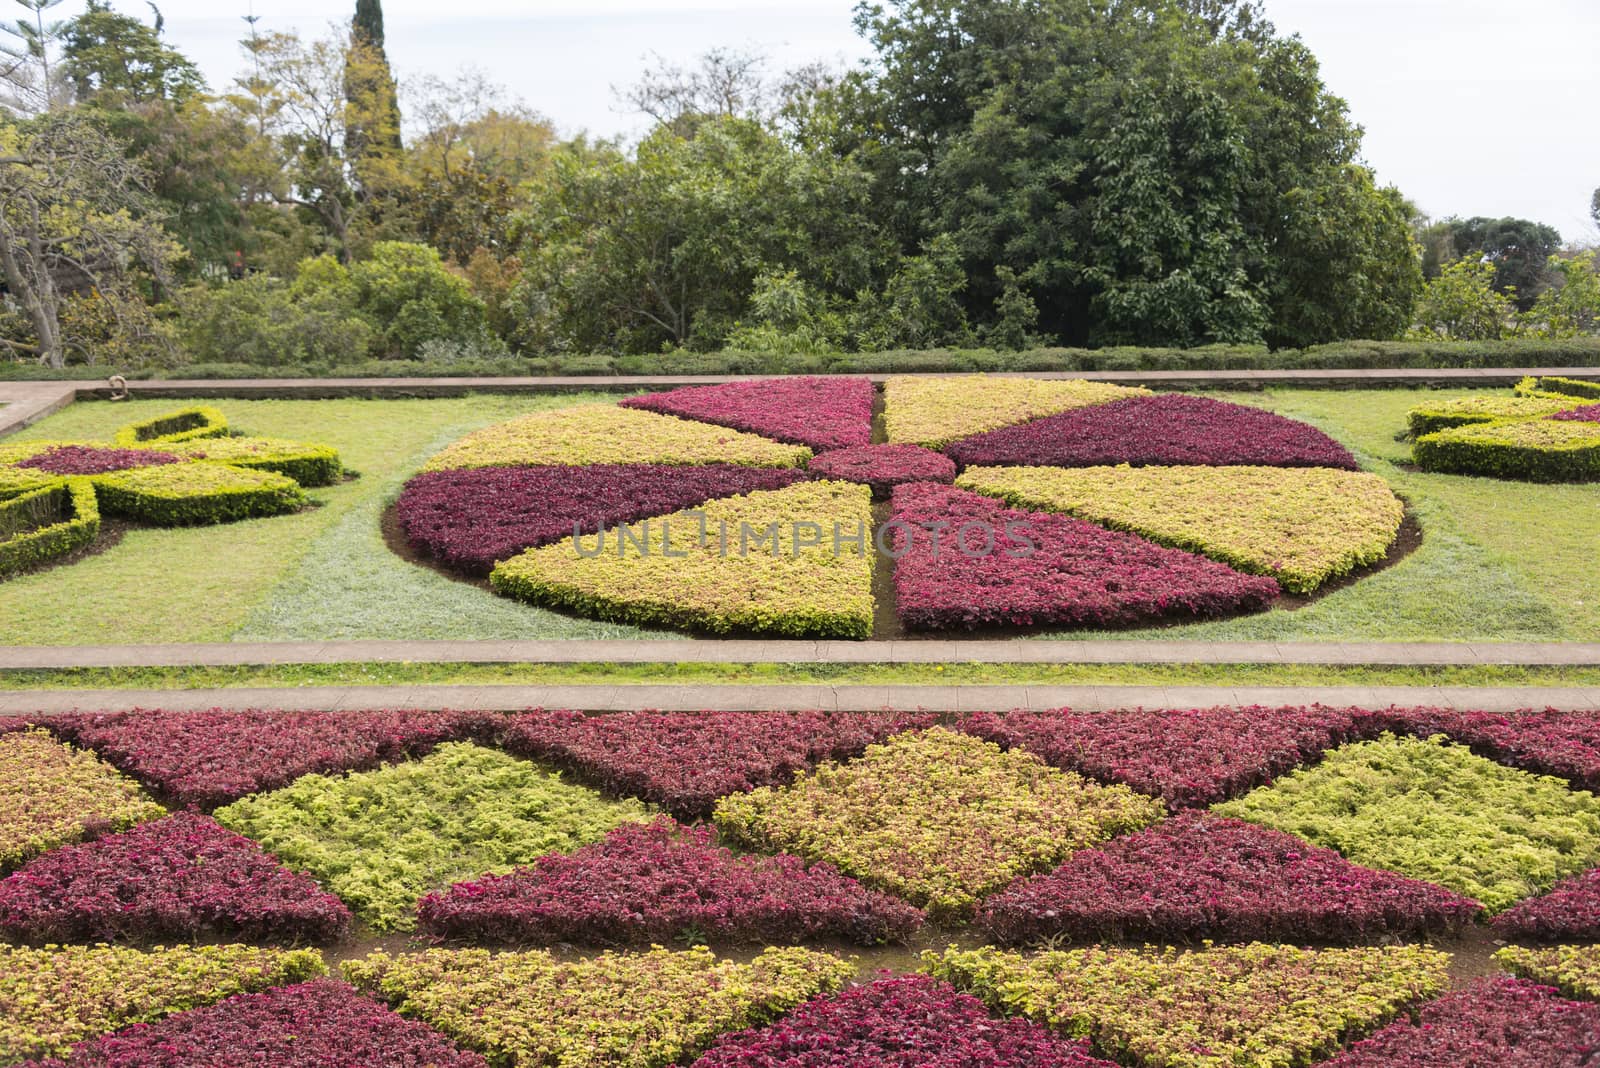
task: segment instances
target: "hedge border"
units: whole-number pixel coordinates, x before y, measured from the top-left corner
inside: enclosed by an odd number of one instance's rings
[[[72,478],[60,483],[14,497],[0,505],[0,512],[19,511],[32,502],[49,497],[57,498],[59,512],[67,514],[59,522],[31,530],[0,542],[0,581],[27,569],[82,549],[93,543],[99,534],[101,522],[96,490],[90,479]]]
[[[1413,460],[1422,471],[1547,483],[1568,483],[1600,480],[1600,427],[1596,427],[1586,439],[1578,437],[1565,445],[1529,446],[1495,436],[1497,430],[1523,422],[1498,421],[1443,430],[1416,438],[1413,447]],[[1563,423],[1570,426],[1583,427],[1585,423]]]
[[[333,485],[344,476],[345,469],[339,454],[332,446],[316,443],[263,438],[241,437],[224,439],[230,442],[259,442],[274,447],[272,454],[255,457],[247,456],[214,458],[194,455],[204,452],[208,444],[207,439],[182,443],[176,454],[187,460],[218,463],[231,467],[275,473],[290,478],[304,487],[323,487]]]
[[[1513,390],[1519,395],[1557,394],[1561,396],[1591,399],[1600,399],[1600,383],[1579,380],[1557,376],[1531,376],[1523,379]]]
[[[296,511],[308,502],[305,494],[294,480],[272,472],[250,470],[223,464],[202,462],[158,468],[142,468],[100,476],[95,479],[101,505],[109,512],[161,526],[203,525],[286,514]],[[146,471],[190,470],[204,468],[235,473],[239,478],[237,485],[225,485],[203,491],[164,491],[158,487],[130,484],[130,479]]]
[[[198,405],[170,412],[119,428],[114,437],[114,443],[120,446],[142,446],[160,443],[173,444],[200,439],[226,436],[229,432],[226,416],[218,409],[212,406]]]

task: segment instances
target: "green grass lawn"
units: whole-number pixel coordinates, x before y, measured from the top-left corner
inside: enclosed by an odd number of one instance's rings
[[[234,428],[251,433],[328,442],[363,478],[311,493],[320,507],[292,516],[213,527],[172,530],[137,528],[105,552],[74,564],[0,583],[0,615],[7,644],[80,644],[129,642],[389,638],[591,638],[640,636],[648,632],[533,609],[409,563],[389,552],[381,537],[378,518],[409,476],[433,453],[470,430],[542,408],[604,398],[587,394],[546,397],[479,396],[438,400],[216,401]],[[1600,486],[1544,486],[1405,471],[1409,445],[1395,440],[1406,410],[1427,395],[1413,391],[1274,390],[1228,396],[1316,424],[1355,451],[1365,466],[1386,476],[1416,512],[1425,532],[1422,547],[1397,565],[1298,610],[1280,610],[1229,621],[1121,633],[1114,636],[1239,640],[1600,640],[1600,600],[1592,579],[1600,520]],[[9,439],[109,439],[116,427],[179,406],[173,401],[80,402]]]

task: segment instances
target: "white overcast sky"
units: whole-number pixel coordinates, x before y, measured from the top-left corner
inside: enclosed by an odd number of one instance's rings
[[[1598,239],[1587,212],[1591,192],[1600,184],[1600,141],[1595,120],[1600,103],[1600,0],[1265,0],[1268,14],[1281,31],[1299,33],[1322,61],[1324,78],[1366,129],[1365,161],[1434,215],[1522,215],[1551,224],[1573,242]],[[398,76],[476,66],[570,133],[582,129],[605,135],[638,131],[637,118],[617,112],[612,88],[633,82],[648,52],[685,63],[712,45],[755,46],[770,53],[778,69],[817,59],[856,61],[868,54],[851,23],[852,0],[519,0],[384,0],[388,51]],[[159,0],[170,40],[199,63],[215,89],[227,85],[242,67],[237,44],[251,2],[264,28],[315,33],[354,10],[354,0],[332,4],[303,0]],[[114,0],[121,11],[148,16],[139,0]],[[56,11],[70,14],[80,0],[70,0]]]

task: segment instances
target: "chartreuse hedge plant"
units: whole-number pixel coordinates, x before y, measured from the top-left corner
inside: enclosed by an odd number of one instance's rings
[[[1245,572],[1271,576],[1288,592],[1303,594],[1383,559],[1399,534],[1405,507],[1379,475],[1326,468],[1106,466],[1077,469],[1046,467],[982,467],[969,469],[957,481],[957,486],[1004,499],[1013,506],[1060,512],[1140,535],[1165,546],[1199,553]]]
[[[1600,1001],[1600,945],[1566,945],[1538,949],[1516,946],[1505,947],[1495,954],[1495,961],[1512,974],[1559,988],[1567,996]]]
[[[779,637],[868,638],[873,624],[871,493],[865,485],[820,480],[709,501],[702,507],[532,549],[496,565],[489,582],[500,594],[605,620],[648,626],[665,625],[718,634],[745,633]]]
[[[49,946],[39,949],[0,946],[0,1064],[64,1054],[77,1042],[136,1023],[147,1023],[235,995],[303,981],[326,973],[321,953],[310,950],[282,950],[233,945],[161,948],[150,951],[102,946]]]
[[[167,413],[123,427],[116,434],[114,440],[118,446],[131,446],[155,444],[172,444],[209,438],[221,438],[229,433],[227,419],[220,410],[209,406],[195,406]]]
[[[1434,400],[1410,409],[1407,414],[1408,431],[1415,438],[1456,427],[1505,421],[1541,419],[1581,405],[1582,401],[1572,397],[1527,394],[1515,396],[1488,394]]]
[[[979,900],[1023,875],[1055,866],[1076,850],[1159,820],[1164,806],[1123,786],[1104,787],[1051,767],[1023,750],[1006,751],[974,737],[935,728],[900,735],[844,765],[822,765],[785,788],[766,787],[722,799],[714,814],[719,831],[750,848],[785,851],[833,864],[844,873],[925,907],[934,919],[959,922],[969,919]]]
[[[965,437],[1073,409],[1102,404],[1129,397],[1149,394],[1148,390],[1080,380],[1007,379],[976,375],[957,377],[898,376],[889,378],[884,387],[885,421],[888,442],[938,448]]]
[[[1600,400],[1600,382],[1587,381],[1557,376],[1530,376],[1522,380],[1514,389],[1519,396],[1554,394],[1591,400]]]
[[[353,984],[387,999],[401,1015],[419,1019],[486,1056],[492,1065],[559,1065],[563,1068],[650,1068],[685,1063],[722,1034],[764,1024],[812,997],[838,990],[854,973],[853,965],[836,957],[802,948],[768,948],[746,965],[718,959],[704,946],[677,953],[656,947],[645,953],[608,953],[582,960],[564,960],[544,951],[492,954],[483,950],[436,950],[394,957],[382,952],[343,965],[344,974]]]
[[[1327,754],[1323,761],[1212,809],[1218,813],[1267,825],[1334,849],[1356,863],[1436,883],[1478,900],[1492,914],[1600,861],[1600,800],[1587,791],[1571,790],[1564,781],[1498,765],[1438,736],[1427,741],[1384,734],[1376,740],[1348,745]]]
[[[92,753],[59,743],[43,730],[33,729],[0,735],[0,871],[6,870],[39,853],[81,839],[90,828],[120,830],[165,815],[165,810],[144,795],[138,785]]]
[[[305,505],[308,499],[294,479],[270,472],[209,463],[190,463],[126,469],[97,477],[96,482],[99,499],[106,512],[161,526],[208,524],[292,513]]]
[[[1143,1068],[1288,1068],[1308,1064],[1338,1049],[1344,1037],[1372,1030],[1449,986],[1449,954],[1414,945],[1320,950],[1256,943],[1195,951],[1094,948],[1029,956],[990,948],[923,954],[931,974],[979,997],[1000,1015],[1026,1017],[1073,1037],[1087,1038],[1100,1054]]]
[[[235,467],[276,473],[288,477],[304,487],[330,486],[343,476],[344,470],[338,453],[331,446],[269,438],[245,437],[225,437],[193,441],[171,446],[162,445],[162,450],[186,459],[211,461]]]
[[[504,753],[468,743],[448,743],[421,760],[343,777],[308,775],[279,791],[247,797],[214,813],[218,822],[255,840],[289,867],[309,872],[371,926],[381,931],[413,929],[417,900],[427,892],[487,872],[502,874],[548,853],[566,851],[597,841],[623,822],[649,820],[650,812],[636,800],[612,801]]]
[[[1533,419],[1464,426],[1425,435],[1414,442],[1413,457],[1418,466],[1426,471],[1553,483],[1600,480],[1600,423],[1577,420]]]
[[[87,480],[71,479],[48,486],[0,502],[0,579],[83,549],[93,543],[100,530],[100,517],[94,485]]]

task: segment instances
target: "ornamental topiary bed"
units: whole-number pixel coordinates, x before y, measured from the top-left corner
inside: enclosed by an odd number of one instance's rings
[[[1594,403],[1600,396],[1600,384],[1560,378],[1528,378],[1517,387],[1514,396],[1482,395],[1437,401],[1413,409],[1408,415],[1415,463],[1424,471],[1551,483],[1595,481],[1600,477],[1600,407]]]

